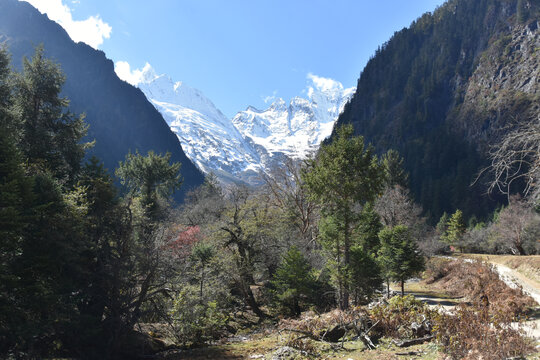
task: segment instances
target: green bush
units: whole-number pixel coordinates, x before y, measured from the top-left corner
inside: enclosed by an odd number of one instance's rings
[[[170,314],[176,337],[180,344],[191,346],[201,345],[209,341],[220,337],[223,333],[228,320],[227,313],[220,308],[217,301],[202,302],[197,291],[197,287],[188,286],[182,290],[174,300]]]
[[[372,309],[372,317],[374,322],[379,321],[379,327],[385,336],[400,338],[411,338],[415,336],[411,326],[413,322],[420,324],[426,321],[431,321],[436,312],[432,310],[423,302],[415,299],[411,294],[404,296],[396,296],[391,298],[387,303],[378,305]]]

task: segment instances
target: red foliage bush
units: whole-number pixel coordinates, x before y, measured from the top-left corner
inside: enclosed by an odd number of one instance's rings
[[[173,252],[174,256],[181,258],[187,257],[191,253],[191,249],[195,244],[201,240],[201,232],[199,226],[192,226],[179,230],[178,234],[175,239],[168,243],[167,246]]]

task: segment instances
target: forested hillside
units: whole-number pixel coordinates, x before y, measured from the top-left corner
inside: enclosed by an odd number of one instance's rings
[[[407,28],[395,33],[393,37],[379,48],[360,75],[355,95],[336,124],[353,123],[356,133],[365,136],[381,153],[390,148],[398,150],[405,160],[405,167],[410,173],[410,189],[432,219],[438,219],[443,212],[452,212],[457,208],[462,209],[466,216],[487,214],[497,205],[497,195],[486,196],[485,178],[472,185],[478,174],[487,164],[489,147],[515,124],[538,115],[539,68],[537,52],[540,48],[538,24],[539,16],[539,2],[530,0],[450,0],[432,13],[426,13]]]
[[[89,154],[95,155],[104,161],[105,167],[112,171],[129,151],[133,152],[138,151],[145,154],[150,150],[164,154],[170,151],[172,160],[181,162],[184,185],[176,196],[177,200],[183,198],[185,191],[202,183],[203,177],[199,170],[186,157],[176,136],[172,133],[160,114],[148,101],[141,91],[119,79],[115,73],[113,61],[107,59],[103,52],[95,50],[83,43],[74,43],[62,27],[41,14],[33,7],[27,3],[14,0],[0,0],[0,41],[5,43],[11,55],[12,65],[17,68],[21,68],[23,56],[31,57],[37,45],[43,44],[46,56],[52,58],[60,64],[67,78],[62,94],[70,99],[70,110],[77,114],[86,114],[86,121],[89,125],[88,140],[96,140],[96,144]]]

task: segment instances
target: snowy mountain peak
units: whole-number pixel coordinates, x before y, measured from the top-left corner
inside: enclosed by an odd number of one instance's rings
[[[280,98],[273,102],[267,110],[261,111],[254,111],[249,108],[245,111],[239,113],[232,119],[233,123],[243,136],[266,150],[270,155],[280,153],[295,158],[304,158],[310,152],[316,150],[322,140],[330,135],[335,121],[345,105],[351,99],[355,88],[345,89],[342,84],[334,80],[320,77],[310,74],[308,76],[309,84],[306,92],[308,99],[296,96],[292,99],[288,105]]]
[[[187,156],[204,172],[214,172],[223,182],[240,181],[251,183],[259,181],[258,173],[283,161],[285,157],[302,158],[319,146],[320,142],[331,134],[334,123],[345,104],[353,96],[354,88],[346,89],[337,81],[309,74],[307,87],[305,91],[307,98],[296,96],[288,103],[282,98],[277,99],[265,110],[260,110],[252,106],[236,114],[232,120],[227,118],[204,94],[180,81],[176,82],[166,75],[158,75],[148,63],[140,70],[130,71],[129,64],[118,64],[119,77],[127,65],[126,80],[137,85],[160,112],[171,128],[177,135]]]
[[[286,106],[286,102],[281,98],[278,98],[271,104],[269,109],[275,110],[279,111],[285,109],[287,105]]]

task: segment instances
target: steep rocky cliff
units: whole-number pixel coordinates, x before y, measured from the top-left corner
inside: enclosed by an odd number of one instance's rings
[[[487,165],[487,151],[515,123],[538,114],[540,35],[538,27],[540,0],[450,0],[432,13],[425,14],[407,28],[395,33],[393,37],[379,49],[366,66],[359,79],[357,90],[350,104],[339,119],[337,124],[352,123],[357,133],[363,135],[381,152],[391,148],[397,149],[405,158],[405,165],[410,174],[410,186],[413,193],[432,219],[436,219],[445,211],[450,212],[458,208],[464,210],[466,215],[487,215],[502,199],[496,195],[486,196],[485,177],[475,181],[479,171]]]

